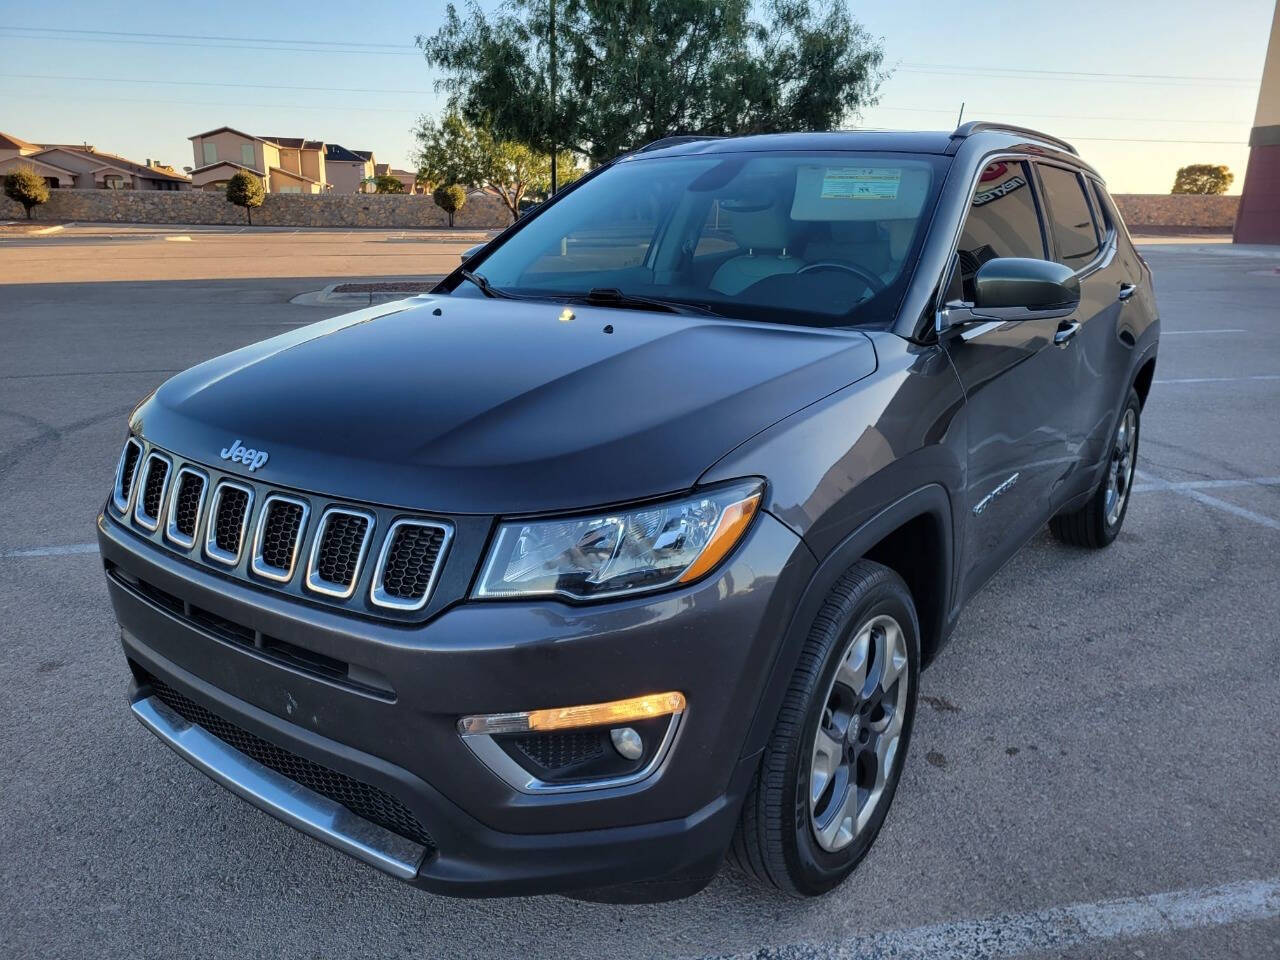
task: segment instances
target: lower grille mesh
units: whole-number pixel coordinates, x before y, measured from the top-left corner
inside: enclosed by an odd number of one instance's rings
[[[379,788],[369,785],[277,746],[212,713],[157,678],[144,674],[144,678],[159,699],[188,722],[196,725],[264,766],[341,805],[362,818],[378,824],[431,850],[435,849],[435,842],[412,813],[397,799]]]
[[[604,752],[604,734],[599,730],[586,730],[532,735],[516,739],[515,744],[520,751],[547,770],[555,770],[579,764],[602,756]]]

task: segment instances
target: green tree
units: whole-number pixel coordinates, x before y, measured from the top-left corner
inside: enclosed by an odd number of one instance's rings
[[[1179,168],[1177,172],[1171,194],[1202,194],[1217,195],[1224,194],[1234,180],[1234,176],[1226,165],[1194,164]]]
[[[874,103],[882,79],[883,50],[836,0],[675,0],[510,0],[490,15],[471,0],[462,12],[451,3],[436,34],[416,38],[429,64],[445,73],[438,85],[469,121],[487,123],[496,137],[526,143],[541,153],[567,147],[600,163],[646,142],[681,132],[725,135],[786,130],[830,129],[859,115],[861,109]],[[550,80],[549,3],[556,3],[558,70],[554,92]]]
[[[396,177],[388,173],[363,179],[362,183],[373,187],[372,192],[379,194],[400,194],[406,192],[403,183]]]
[[[455,214],[463,208],[467,200],[467,191],[463,186],[454,183],[438,186],[433,192],[432,197],[437,206],[444,210],[448,216],[449,227],[453,228]]]
[[[538,153],[523,143],[495,139],[488,131],[468,124],[456,111],[450,111],[438,122],[426,116],[420,120],[417,135],[420,145],[418,160],[421,178],[446,182],[459,182],[490,188],[500,196],[514,220],[519,216],[522,200],[531,195],[546,195],[551,185],[551,163],[548,154]],[[570,155],[562,152],[558,157],[557,174],[560,184],[568,184],[581,174]]]
[[[32,213],[33,207],[46,203],[50,197],[48,183],[30,165],[21,165],[4,177],[4,193],[6,197],[22,205],[29,220],[33,219]]]
[[[227,183],[226,196],[228,201],[246,209],[247,222],[251,225],[251,209],[262,205],[264,201],[266,192],[261,178],[254,174],[242,170],[231,177]]]

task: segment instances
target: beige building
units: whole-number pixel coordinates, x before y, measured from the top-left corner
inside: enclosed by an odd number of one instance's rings
[[[20,166],[31,166],[53,188],[151,190],[174,190],[191,189],[189,179],[169,166],[148,159],[143,165],[116,155],[99,151],[87,144],[34,144],[0,132],[0,177]]]
[[[327,144],[325,154],[326,167],[332,192],[344,194],[367,192],[364,182],[375,175],[375,162],[371,151],[353,151],[337,144]]]
[[[375,164],[375,176],[390,175],[396,177],[401,183],[406,194],[423,194],[427,192],[425,186],[418,184],[416,175],[414,172],[396,168],[391,168],[389,164]]]
[[[258,137],[229,127],[222,127],[188,138],[192,141],[195,164],[190,172],[192,187],[204,190],[224,190],[228,180],[238,172],[247,171],[262,178],[269,193],[320,193],[327,189],[325,143],[299,138]]]

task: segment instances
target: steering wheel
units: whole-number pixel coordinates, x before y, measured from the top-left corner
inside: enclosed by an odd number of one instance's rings
[[[796,274],[803,274],[819,270],[840,270],[852,274],[867,285],[873,295],[885,289],[885,284],[879,276],[863,268],[850,264],[837,261],[821,261],[803,266]]]

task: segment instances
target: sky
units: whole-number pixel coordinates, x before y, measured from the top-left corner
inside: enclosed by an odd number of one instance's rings
[[[224,125],[265,136],[304,137],[374,152],[378,161],[410,167],[416,117],[442,108],[433,73],[413,47],[414,35],[434,33],[445,9],[442,0],[383,0],[364,14],[348,1],[257,2],[250,17],[211,18],[209,6],[165,5],[163,17],[137,17],[138,6],[105,0],[61,0],[55,21],[33,4],[11,6],[0,30],[0,131],[37,143],[82,143],[138,161],[151,158],[180,167],[194,164],[189,136]],[[881,87],[879,104],[863,112],[859,125],[895,129],[953,129],[963,102],[965,119],[1002,120],[1044,130],[1072,141],[1118,193],[1167,193],[1179,165],[1225,162],[1237,176],[1230,192],[1239,193],[1275,0],[1079,0],[1067,4],[1017,0],[973,6],[965,18],[954,0],[848,0],[850,10],[872,36],[882,39],[890,75]],[[486,10],[499,0],[479,0]]]

